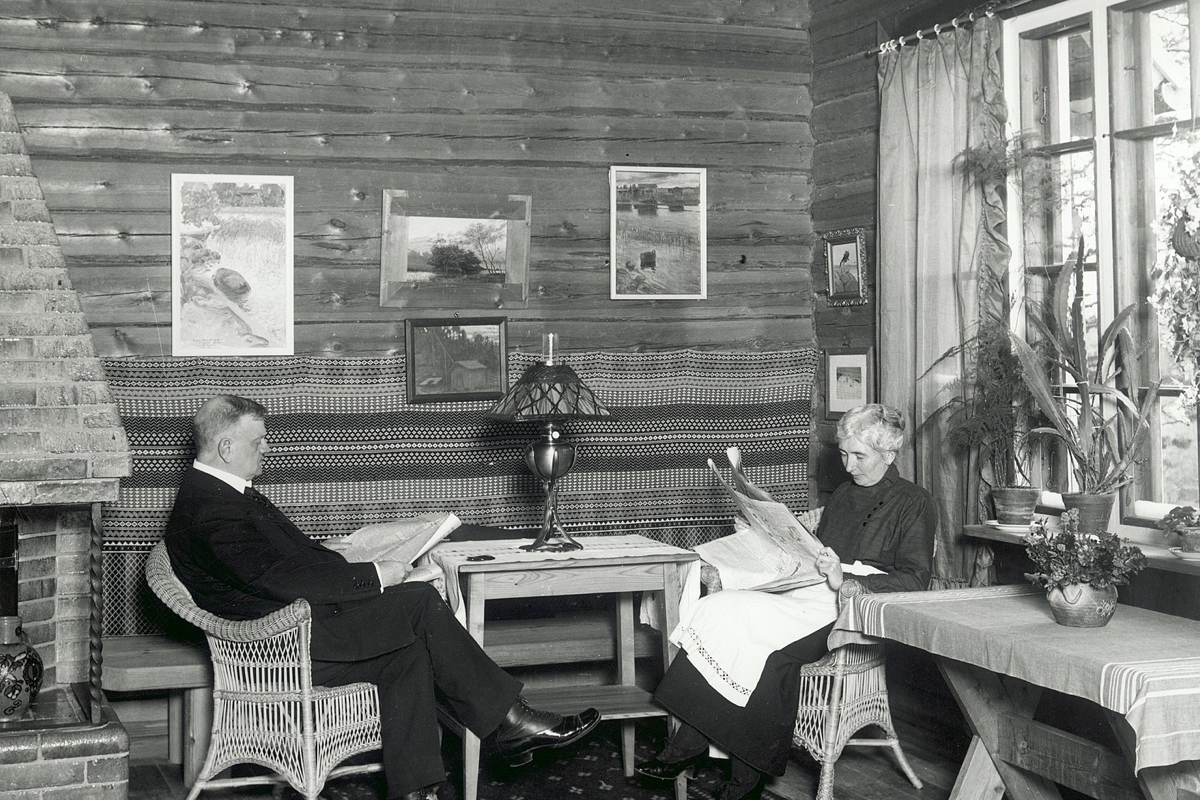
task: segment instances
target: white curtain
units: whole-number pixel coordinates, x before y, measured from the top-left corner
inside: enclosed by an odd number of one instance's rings
[[[954,28],[880,56],[878,74],[880,101],[878,276],[881,401],[907,412],[916,429],[956,390],[964,367],[956,357],[938,361],[944,353],[970,336],[982,304],[996,301],[980,295],[986,270],[1001,274],[1007,269],[1008,249],[1003,237],[1004,211],[997,186],[963,170],[958,155],[968,148],[1002,141],[1005,114],[999,72],[1000,20],[985,16],[969,28]],[[957,587],[981,582],[976,572],[990,564],[990,548],[976,546],[962,536],[962,524],[978,521],[974,497],[979,475],[975,460],[947,448],[937,424],[930,424],[914,441],[911,456],[901,456],[900,472],[931,491],[940,500],[943,512],[934,564],[933,588]]]

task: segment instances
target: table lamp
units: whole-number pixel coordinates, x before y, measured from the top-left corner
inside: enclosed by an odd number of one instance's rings
[[[531,365],[488,413],[488,417],[508,421],[533,421],[545,423],[543,437],[526,448],[525,459],[528,469],[541,479],[546,496],[542,527],[533,543],[521,548],[533,551],[562,551],[582,549],[582,545],[568,535],[559,522],[557,511],[557,482],[569,472],[575,460],[575,447],[566,439],[563,424],[568,419],[612,418],[612,413],[600,403],[571,367],[554,362],[555,334],[548,334],[548,349],[545,362]]]

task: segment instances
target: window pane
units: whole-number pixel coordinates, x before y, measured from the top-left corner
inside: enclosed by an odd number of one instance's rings
[[[1092,70],[1091,31],[1083,31],[1068,35],[1069,82],[1070,140],[1090,138],[1094,135],[1094,92]]]
[[[1021,64],[1022,98],[1022,128],[1036,145],[1055,144],[1091,138],[1094,134],[1095,122],[1094,114],[1095,98],[1093,76],[1091,32],[1089,27],[1082,26],[1054,35],[1026,40],[1023,46],[1024,57]]]
[[[1155,215],[1152,230],[1156,231],[1154,262],[1155,268],[1161,268],[1171,253],[1171,243],[1166,231],[1158,224],[1179,188],[1180,176],[1200,148],[1200,136],[1191,134],[1181,134],[1176,136],[1159,137],[1153,141],[1153,161],[1151,174],[1147,176],[1147,183],[1152,183],[1155,201]],[[1159,374],[1165,386],[1180,385],[1188,378],[1183,368],[1176,364],[1170,356],[1170,340],[1173,333],[1159,324]],[[1160,281],[1155,280],[1151,291],[1156,291]]]
[[[1157,123],[1191,118],[1189,42],[1189,29],[1186,3],[1180,3],[1148,13],[1151,60],[1151,80],[1153,84],[1153,120]]]
[[[1146,498],[1161,502],[1200,506],[1200,487],[1198,483],[1197,442],[1197,419],[1194,411],[1189,413],[1184,410],[1178,397],[1165,397],[1160,400],[1160,414],[1161,464],[1157,466],[1162,477],[1160,497]]]
[[[1090,149],[1049,158],[1032,156],[1019,168],[1024,220],[1024,244],[1025,264],[1036,267],[1074,263],[1080,237],[1084,237],[1084,262],[1094,262],[1096,255],[1096,230],[1094,154]]]

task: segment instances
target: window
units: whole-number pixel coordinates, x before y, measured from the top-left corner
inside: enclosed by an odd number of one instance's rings
[[[1007,21],[1004,28],[1004,82],[1013,137],[1028,157],[1010,196],[1009,227],[1013,245],[1013,281],[1031,300],[1043,294],[1050,276],[1074,261],[1081,245],[1085,266],[1086,313],[1093,342],[1119,309],[1152,295],[1154,270],[1169,245],[1158,228],[1164,201],[1179,171],[1178,162],[1200,149],[1200,123],[1195,105],[1200,72],[1200,0],[1161,1],[1067,0]],[[1123,520],[1148,524],[1173,504],[1200,505],[1200,467],[1196,412],[1186,412],[1181,403],[1183,374],[1160,345],[1153,307],[1144,301],[1136,318],[1137,341],[1147,346],[1142,358],[1145,374],[1163,381],[1147,462],[1120,500]]]

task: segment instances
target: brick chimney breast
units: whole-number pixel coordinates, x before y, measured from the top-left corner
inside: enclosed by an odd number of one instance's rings
[[[0,92],[0,505],[63,505],[116,500],[119,478],[131,475],[131,459],[127,438],[96,353],[77,293],[72,286],[58,238],[8,96]]]

